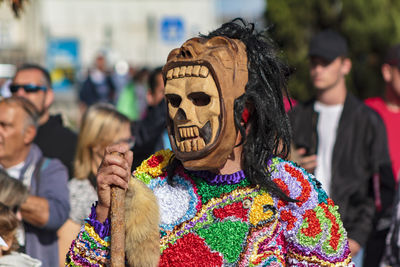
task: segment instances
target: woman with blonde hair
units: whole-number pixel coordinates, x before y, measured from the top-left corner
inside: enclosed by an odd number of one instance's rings
[[[124,115],[118,112],[111,104],[99,103],[88,108],[84,114],[81,123],[74,163],[74,177],[68,184],[69,188],[71,211],[68,219],[58,232],[59,236],[59,250],[60,266],[64,266],[65,256],[72,241],[76,236],[90,211],[91,205],[97,200],[96,185],[96,180],[97,170],[100,164],[106,148],[109,145],[122,142],[129,143],[133,146],[133,139],[131,133],[129,119]]]

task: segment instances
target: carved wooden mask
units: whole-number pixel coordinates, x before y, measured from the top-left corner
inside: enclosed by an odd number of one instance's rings
[[[234,122],[234,100],[244,93],[248,78],[247,59],[245,45],[239,40],[218,36],[210,39],[200,38],[194,38],[187,41],[179,48],[172,50],[169,55],[167,62],[163,69],[164,78],[166,82],[165,93],[168,104],[168,129],[171,145],[176,157],[182,161],[185,168],[195,170],[217,169],[223,166],[232,151],[236,141],[237,131]]]

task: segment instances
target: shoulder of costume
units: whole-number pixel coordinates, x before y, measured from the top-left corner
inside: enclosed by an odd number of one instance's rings
[[[293,162],[282,159],[278,157],[274,157],[268,163],[268,169],[271,174],[271,178],[285,194],[293,199],[297,200],[296,205],[299,207],[308,206],[310,205],[304,205],[311,200],[315,206],[322,202],[327,204],[331,201],[328,197],[326,193],[322,188],[321,184],[315,177],[315,176],[309,173],[304,169]]]
[[[341,226],[343,225],[339,218],[338,208],[331,199],[327,196],[326,192],[322,189],[321,184],[314,176],[294,163],[277,157],[269,162],[268,167],[271,173],[271,178],[285,194],[297,201],[293,202],[288,202],[281,199],[278,200],[277,207],[280,212],[281,220],[286,223],[287,230],[297,232],[301,226],[303,220],[312,216],[320,219],[327,216],[329,217]]]
[[[168,150],[161,150],[155,153],[141,163],[141,165],[133,172],[133,176],[138,179],[147,184],[153,179],[166,176],[165,168],[170,162],[174,155],[172,151],[167,149]]]

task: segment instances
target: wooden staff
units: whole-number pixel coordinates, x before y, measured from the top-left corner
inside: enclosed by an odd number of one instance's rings
[[[111,267],[125,267],[125,190],[114,185],[111,189],[111,209],[110,213],[111,225]],[[124,157],[124,154],[117,152],[113,152],[113,154]]]

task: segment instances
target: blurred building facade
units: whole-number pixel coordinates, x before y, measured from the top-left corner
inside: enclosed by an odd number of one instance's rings
[[[53,56],[50,52],[60,52],[53,61],[63,64],[69,49],[75,53],[79,64],[84,67],[90,65],[97,52],[107,53],[111,61],[116,61],[122,59],[132,64],[153,66],[163,64],[169,51],[181,44],[184,40],[201,32],[206,33],[225,20],[239,16],[244,16],[253,21],[262,16],[266,1],[262,0],[254,0],[243,2],[238,0],[114,0],[32,0],[25,3],[24,9],[19,19],[15,18],[6,2],[0,5],[0,63],[18,64],[22,61],[36,61],[44,64],[55,63],[47,58]],[[54,46],[62,47],[66,42],[68,47],[63,56],[63,49],[54,50]],[[48,50],[53,45],[53,51]]]
[[[7,1],[3,1],[0,5],[0,64],[18,64],[27,60],[34,61],[44,61],[44,52],[43,48],[45,44],[45,41],[43,37],[42,24],[40,18],[40,2],[28,3],[25,7],[22,16],[18,19],[15,18],[9,6]]]
[[[153,66],[163,64],[169,51],[191,36],[196,35],[200,32],[207,32],[217,25],[214,0],[115,0],[111,1],[103,0],[33,0],[26,3],[20,19],[15,19],[6,3],[0,6],[0,62],[17,64],[23,61],[38,61],[45,64],[63,64],[68,63],[68,49],[59,49],[60,55],[51,55],[48,50],[50,46],[62,47],[67,42],[70,50],[76,50],[74,55],[77,59],[80,66],[89,66],[98,52],[106,53],[111,61],[124,60],[132,64]],[[53,56],[57,58],[48,60]]]
[[[15,18],[10,8],[8,1],[2,1],[0,5],[0,85],[8,78],[12,77],[15,67],[24,62],[33,62],[42,64],[51,71],[54,86],[56,93],[56,102],[53,108],[61,111],[68,108],[75,100],[77,86],[81,78],[85,76],[88,68],[92,66],[96,56],[100,53],[105,54],[110,67],[115,65],[117,70],[127,71],[129,66],[143,66],[152,67],[164,64],[168,54],[172,49],[180,46],[184,40],[202,33],[208,33],[222,23],[236,17],[242,16],[251,21],[256,21],[258,17],[262,17],[265,7],[265,0],[140,0],[30,0],[24,2],[24,6],[19,18]],[[56,103],[67,103],[61,105]]]

